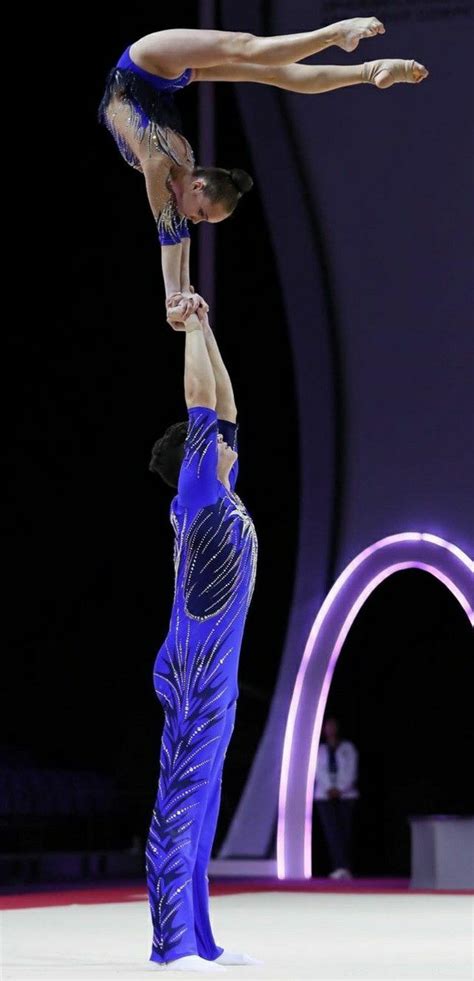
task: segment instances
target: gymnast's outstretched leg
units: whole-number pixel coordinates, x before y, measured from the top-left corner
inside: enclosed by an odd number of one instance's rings
[[[251,82],[271,85],[295,93],[310,95],[323,93],[350,86],[368,83],[373,84],[380,89],[387,88],[396,83],[402,82],[417,84],[429,75],[424,66],[412,60],[390,59],[345,66],[329,65],[322,66],[294,64],[272,67],[267,67],[255,64],[236,65],[232,64],[197,70],[197,81],[218,81]]]
[[[199,69],[228,64],[257,64],[263,66],[279,66],[298,62],[332,46],[337,46],[348,52],[356,49],[361,39],[385,33],[384,24],[374,16],[345,20],[313,31],[289,35],[262,37],[243,32],[190,29],[173,29],[151,33],[140,39],[131,46],[130,54],[134,62],[147,71],[166,77],[177,77],[187,68]]]

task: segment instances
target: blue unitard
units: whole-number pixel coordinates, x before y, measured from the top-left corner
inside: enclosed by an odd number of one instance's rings
[[[253,522],[234,490],[237,473],[237,462],[229,475],[230,491],[217,479],[218,431],[230,447],[236,448],[236,425],[218,420],[215,410],[200,407],[189,409],[189,424],[177,495],[172,502],[170,518],[175,534],[175,594],[168,635],[157,655],[154,667],[154,686],[165,713],[160,759],[159,787],[146,850],[147,877],[153,929],[152,961],[162,963],[193,954],[214,961],[223,951],[215,942],[210,925],[207,871],[218,818],[223,762],[234,724],[238,686],[238,662],[245,621],[254,586],[257,555],[257,541]]]

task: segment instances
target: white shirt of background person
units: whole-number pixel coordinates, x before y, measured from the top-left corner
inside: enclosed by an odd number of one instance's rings
[[[358,753],[355,747],[351,742],[342,740],[334,746],[337,769],[332,773],[329,768],[329,746],[325,743],[321,743],[318,750],[314,792],[314,800],[330,800],[330,791],[335,789],[339,792],[337,796],[341,799],[357,799],[359,795],[356,785],[358,774]],[[325,731],[326,739],[328,734]]]

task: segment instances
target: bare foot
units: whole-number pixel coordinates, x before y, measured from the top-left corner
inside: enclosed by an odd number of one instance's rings
[[[411,83],[417,84],[425,79],[429,74],[428,70],[422,65],[412,60],[390,59],[364,63],[363,69],[363,77],[364,81],[374,84],[381,89],[385,89],[398,82]]]
[[[341,21],[336,25],[337,37],[335,44],[345,51],[350,52],[354,51],[357,47],[361,39],[385,33],[385,28],[382,22],[376,16],[372,16],[367,18],[358,17]]]

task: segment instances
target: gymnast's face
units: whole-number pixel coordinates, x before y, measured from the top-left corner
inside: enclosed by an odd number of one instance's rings
[[[223,439],[222,435],[219,433],[217,446],[218,450],[218,455],[217,476],[222,480],[227,478],[233,465],[239,456]]]
[[[195,179],[181,189],[175,188],[178,210],[186,217],[195,224],[205,221],[212,223],[218,223],[228,217],[228,213],[220,203],[210,201],[205,192],[205,182],[201,179]]]

